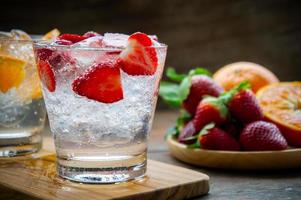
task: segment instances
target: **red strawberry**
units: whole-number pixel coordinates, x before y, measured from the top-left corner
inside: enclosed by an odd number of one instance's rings
[[[240,146],[238,142],[229,134],[224,131],[223,130],[213,126],[206,126],[201,132],[198,139],[199,144],[200,148],[204,149],[215,150],[221,150],[236,151],[240,150]]]
[[[62,39],[58,40],[57,40],[53,43],[60,45],[72,45],[73,43],[73,42],[68,40]]]
[[[252,92],[251,90],[245,90],[245,89],[237,92],[230,101],[228,105],[229,110],[232,116],[239,121],[243,123],[249,123],[255,121],[260,120],[263,118],[263,114],[258,102],[255,96]]]
[[[59,53],[51,49],[43,48],[41,49],[37,49],[36,52],[37,56],[39,60],[48,61],[48,62],[51,66],[52,67],[56,69],[59,68],[60,64],[68,62],[72,64],[74,64],[74,59],[72,59],[70,55],[66,52],[61,52]]]
[[[179,135],[178,140],[180,143],[189,144],[193,143],[195,140],[196,139],[189,140],[189,138],[196,135],[197,133],[197,132],[194,126],[193,121],[189,121],[184,127],[181,131],[181,133]]]
[[[242,131],[240,135],[240,142],[245,150],[254,151],[275,150],[282,150],[287,149],[288,146],[286,141],[277,127],[277,126],[271,123],[263,121],[256,121],[246,125],[246,126]]]
[[[152,75],[156,72],[158,64],[158,60],[156,52],[156,50],[152,45],[152,41],[147,35],[143,33],[138,32],[133,34],[128,38],[128,44],[126,48],[121,52],[120,57],[117,62],[120,68],[125,72],[130,75]]]
[[[89,38],[90,37],[98,36],[99,34],[97,32],[91,31],[86,32],[84,35],[83,33],[83,37]]]
[[[205,125],[214,122],[217,126],[222,124],[227,121],[228,110],[227,108],[218,98],[214,97],[205,97],[199,104],[197,108],[196,113],[193,120],[194,125],[198,133]]]
[[[55,78],[54,72],[53,72],[49,63],[46,59],[46,61],[42,60],[39,60],[38,63],[37,67],[38,67],[39,76],[43,84],[46,85],[47,89],[51,92],[54,92],[56,87]]]
[[[66,33],[68,34],[63,34],[58,37],[58,40],[67,40],[73,42],[71,43],[76,43],[83,40],[87,38],[87,37],[75,34],[70,34]]]
[[[40,48],[42,49],[36,49],[36,54],[38,58],[39,59],[45,61],[46,59],[50,59],[48,58],[52,55],[53,51],[53,50],[45,48]]]
[[[241,127],[237,124],[239,123],[234,122],[236,123],[232,122],[228,122],[230,123],[226,123],[220,127],[223,130],[228,133],[232,136],[236,138],[238,138],[240,133]]]
[[[223,88],[220,86],[209,77],[204,75],[196,75],[192,77],[192,80],[190,89],[189,94],[185,101],[183,102],[183,106],[192,116],[195,114],[197,106],[202,99],[204,95],[208,95],[216,97],[220,95],[223,91]]]
[[[121,82],[120,69],[116,67],[111,63],[101,63],[94,66],[90,69],[83,75],[79,77],[72,83],[73,91],[79,95],[104,103],[111,103],[116,102],[123,99],[123,92]]]

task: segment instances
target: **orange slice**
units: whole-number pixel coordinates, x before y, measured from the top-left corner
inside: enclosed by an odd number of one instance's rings
[[[265,118],[270,121],[276,124],[279,128],[286,139],[291,146],[301,147],[301,82],[283,82],[266,86],[262,88],[257,92],[256,96],[263,111]]]
[[[58,29],[54,29],[45,34],[42,38],[44,40],[52,40],[59,36],[60,35],[60,31]]]
[[[14,87],[18,88],[24,79],[25,75],[24,67],[26,64],[26,62],[22,60],[6,55],[0,55],[0,92],[5,93],[9,90]]]
[[[220,84],[226,91],[229,90],[241,82],[247,80],[250,82],[253,91],[255,94],[257,90],[266,85],[274,83],[279,82],[278,78],[270,71],[266,68],[260,65],[254,63],[248,62],[237,62],[235,63],[229,64],[221,68],[216,72],[214,73],[213,78],[216,82]]]

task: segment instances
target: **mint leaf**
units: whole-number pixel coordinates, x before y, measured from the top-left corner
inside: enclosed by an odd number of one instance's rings
[[[167,67],[166,75],[168,78],[176,82],[180,82],[187,76],[184,74],[178,74],[175,70],[174,68],[169,67],[168,69]]]
[[[199,68],[196,68],[192,70],[189,71],[189,75],[191,76],[196,75],[205,75],[211,77],[212,75],[213,74],[209,71],[203,68],[197,67]]]
[[[181,83],[179,87],[179,97],[182,103],[187,97],[188,97],[191,85],[191,81],[192,77],[190,76],[188,76],[184,78]]]
[[[161,81],[159,91],[159,96],[167,103],[171,106],[176,107],[180,107],[181,103],[181,100],[179,96],[179,87],[177,84],[173,83],[172,83]]]

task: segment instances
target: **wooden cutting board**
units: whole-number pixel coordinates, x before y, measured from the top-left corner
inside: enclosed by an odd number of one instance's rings
[[[0,184],[8,188],[24,193],[24,195],[35,197],[42,199],[70,199],[75,200],[94,199],[141,199],[145,200],[152,199],[184,199],[206,194],[209,190],[209,177],[204,174],[184,168],[171,165],[152,160],[148,160],[147,177],[139,181],[133,181],[125,183],[103,185],[81,184],[62,179],[57,176],[55,168],[55,157],[53,153],[47,150],[43,150],[38,153],[28,156],[13,158],[0,158]]]

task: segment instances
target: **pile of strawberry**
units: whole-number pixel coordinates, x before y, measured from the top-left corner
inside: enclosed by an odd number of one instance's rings
[[[190,71],[188,75],[181,74],[177,74],[174,69],[170,68],[167,71],[167,76],[173,81],[178,83],[165,82],[161,82],[159,95],[170,105],[177,107],[181,107],[180,116],[177,120],[176,125],[168,130],[168,135],[173,135],[181,143],[186,144],[188,148],[198,148],[214,150],[220,150],[237,151],[241,150],[250,151],[279,150],[283,150],[288,148],[287,142],[275,124],[264,121],[262,111],[257,101],[255,96],[251,90],[248,82],[243,82],[226,92],[210,77],[210,73],[204,69],[198,68]]]
[[[117,59],[111,62],[100,61],[88,67],[88,70],[76,78],[71,85],[73,91],[78,95],[83,96],[89,99],[104,103],[113,103],[123,99],[123,91],[120,70],[132,76],[137,76],[142,75],[147,76],[154,75],[157,70],[158,64],[158,59],[154,43],[158,44],[149,36],[140,32],[136,32],[128,37],[127,46],[122,51],[118,49],[112,53],[117,54]],[[62,62],[68,63],[72,66],[76,65],[75,58],[73,58],[65,52],[55,52],[55,48],[59,46],[71,46],[77,43],[93,37],[102,37],[99,33],[89,31],[83,35],[71,34],[62,34],[54,40],[50,48],[46,48],[36,49],[38,71],[43,84],[45,85],[49,92],[55,92],[56,88],[56,72]],[[113,52],[109,51],[106,53],[110,54]]]

